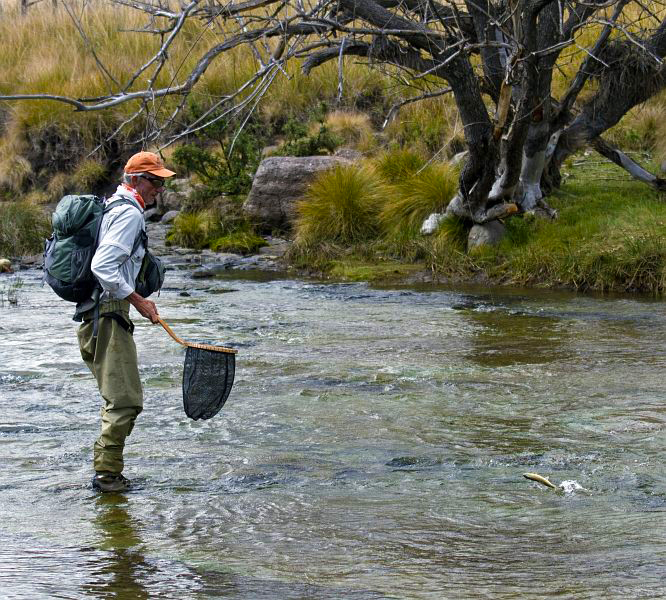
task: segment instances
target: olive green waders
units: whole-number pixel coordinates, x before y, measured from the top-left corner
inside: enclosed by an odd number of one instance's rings
[[[97,337],[94,337],[94,318],[93,310],[83,314],[83,322],[78,331],[78,340],[82,357],[96,379],[104,404],[101,409],[102,426],[101,433],[94,446],[94,467],[96,472],[122,473],[123,467],[123,451],[126,437],[130,435],[136,418],[143,408],[143,394],[139,375],[136,348],[132,335],[133,326],[129,317],[129,302],[125,300],[110,300],[100,304]]]

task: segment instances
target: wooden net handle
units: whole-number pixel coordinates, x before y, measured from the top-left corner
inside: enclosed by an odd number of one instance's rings
[[[162,318],[158,316],[158,321],[169,335],[178,343],[184,346],[219,352],[238,354],[236,349],[212,345],[197,343],[187,342],[177,337],[170,327]]]

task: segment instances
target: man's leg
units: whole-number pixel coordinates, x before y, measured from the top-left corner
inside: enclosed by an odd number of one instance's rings
[[[130,435],[137,415],[142,411],[143,397],[139,375],[136,348],[131,334],[116,319],[99,315],[97,339],[93,337],[93,321],[88,321],[80,326],[78,336],[82,357],[95,377],[104,402],[101,410],[102,424],[101,434],[94,446],[94,465],[96,473],[108,473],[119,475],[123,469],[123,451],[126,437]],[[122,314],[129,321],[130,316]]]

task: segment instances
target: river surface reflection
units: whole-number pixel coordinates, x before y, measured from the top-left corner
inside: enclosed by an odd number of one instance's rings
[[[162,330],[137,319],[136,337],[146,401],[126,451],[126,474],[135,485],[127,495],[96,495],[90,488],[92,444],[97,434],[99,402],[94,382],[79,357],[70,306],[39,285],[39,272],[25,272],[17,306],[0,306],[0,598],[541,598],[550,594],[568,598],[662,598],[666,587],[666,410],[666,320],[661,302],[518,290],[373,289],[361,284],[332,284],[235,274],[207,281],[191,279],[187,270],[173,269],[158,302],[161,314],[181,338],[238,346],[236,383],[224,410],[211,421],[192,422],[183,414],[180,382],[184,353]],[[570,484],[555,492],[521,477],[528,470]]]

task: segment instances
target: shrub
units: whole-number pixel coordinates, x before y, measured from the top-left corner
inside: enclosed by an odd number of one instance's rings
[[[43,250],[44,239],[50,234],[50,221],[39,207],[25,202],[8,202],[0,204],[0,256],[17,256],[37,253]]]
[[[303,199],[297,203],[296,236],[296,244],[331,242],[346,244],[352,244],[376,237],[379,231],[378,214],[388,191],[386,186],[374,171],[366,167],[356,167],[338,166],[320,174],[312,183]]]
[[[171,230],[167,236],[167,243],[198,249],[209,247],[214,251],[235,252],[243,254],[253,253],[260,247],[266,244],[264,239],[256,235],[247,219],[242,213],[242,203],[238,200],[223,197],[208,202],[208,209],[191,212],[181,212],[175,219]]]
[[[332,153],[340,143],[340,139],[333,135],[326,125],[320,123],[319,127],[310,134],[307,126],[295,120],[290,120],[283,126],[283,132],[286,136],[286,141],[272,154],[279,156],[307,156],[324,155]]]

